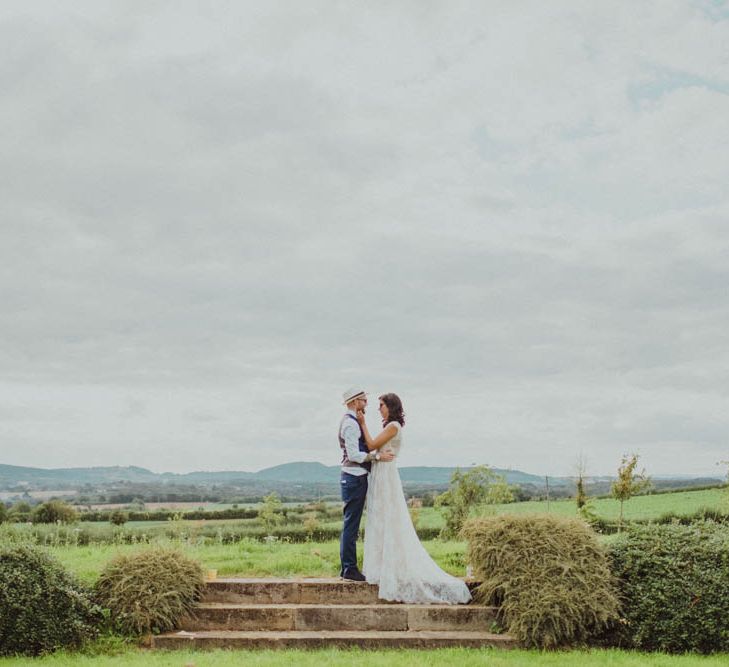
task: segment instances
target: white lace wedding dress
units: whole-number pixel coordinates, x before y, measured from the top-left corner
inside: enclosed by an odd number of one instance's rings
[[[414,603],[462,604],[471,600],[470,592],[463,581],[444,572],[432,559],[420,542],[411,521],[395,459],[391,462],[373,462],[369,480],[366,502],[366,517],[364,547],[363,573],[369,583],[379,585],[379,598],[387,600]],[[381,450],[389,450],[398,455],[402,445],[402,435],[400,423],[392,422],[397,426],[398,432]]]

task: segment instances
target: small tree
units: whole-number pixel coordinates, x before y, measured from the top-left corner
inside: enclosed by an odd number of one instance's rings
[[[35,523],[75,523],[78,519],[78,515],[75,509],[65,502],[58,500],[50,500],[36,507],[32,514],[32,518]]]
[[[264,527],[268,530],[273,529],[283,521],[282,509],[283,507],[279,497],[275,491],[263,498],[263,502],[258,513],[258,517]]]
[[[726,482],[723,488],[723,503],[725,506],[729,506],[729,460],[723,460],[716,463],[727,468],[726,477]]]
[[[515,497],[513,487],[509,485],[503,475],[495,474],[495,478],[489,485],[483,502],[487,505],[507,504],[514,502]]]
[[[585,488],[585,478],[586,466],[584,458],[581,454],[577,461],[576,493],[575,498],[578,514],[588,502],[587,494]]]
[[[0,501],[0,523],[4,523],[7,519],[7,513],[8,515],[7,509],[5,503]]]
[[[651,487],[651,481],[646,475],[644,469],[639,473],[634,472],[640,456],[633,454],[631,455],[624,455],[618,470],[618,477],[611,487],[611,495],[620,502],[620,509],[618,530],[621,531],[623,526],[623,512],[624,502],[628,500],[634,495],[646,490]]]
[[[446,524],[441,533],[443,537],[452,538],[457,536],[470,513],[477,505],[484,503],[490,504],[513,501],[513,495],[503,476],[496,473],[487,465],[480,465],[463,472],[458,469],[453,473],[451,477],[449,490],[438,496],[435,501],[436,507],[445,507],[445,516]]]

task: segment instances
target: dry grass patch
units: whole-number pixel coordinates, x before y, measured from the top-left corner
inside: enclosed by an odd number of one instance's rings
[[[191,611],[196,601],[200,598],[203,584],[203,573],[201,565],[177,550],[157,547],[126,555],[120,555],[112,559],[103,570],[95,586],[95,591],[100,603],[111,611],[112,623],[116,630],[128,634],[158,633],[174,629],[182,617]]]
[[[500,607],[500,619],[508,632],[518,638],[525,646],[551,648],[585,642],[589,637],[602,631],[618,617],[618,599],[607,556],[593,531],[581,520],[545,515],[503,515],[469,520],[462,531],[468,542],[468,560],[473,565],[475,576],[483,582],[476,591],[477,600]]]

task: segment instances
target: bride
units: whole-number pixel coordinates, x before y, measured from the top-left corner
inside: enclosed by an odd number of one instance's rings
[[[380,585],[378,595],[381,599],[411,603],[464,604],[472,598],[464,581],[445,573],[432,559],[420,542],[410,517],[395,459],[390,462],[373,462],[366,501],[367,507],[364,546],[363,572],[368,583]],[[396,394],[388,393],[379,397],[379,409],[384,430],[373,439],[368,431],[363,410],[356,414],[369,450],[391,451],[397,456],[402,446],[402,429],[405,423],[402,402]]]

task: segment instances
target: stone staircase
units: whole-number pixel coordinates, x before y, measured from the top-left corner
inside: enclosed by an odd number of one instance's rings
[[[494,634],[489,631],[495,618],[495,608],[474,605],[419,605],[382,602],[377,597],[377,588],[368,584],[337,579],[218,579],[207,583],[203,597],[192,616],[184,619],[180,631],[157,636],[152,639],[152,647],[168,649],[192,648],[197,649],[217,648],[246,649],[345,647],[378,648],[515,647],[516,641],[508,635]]]

